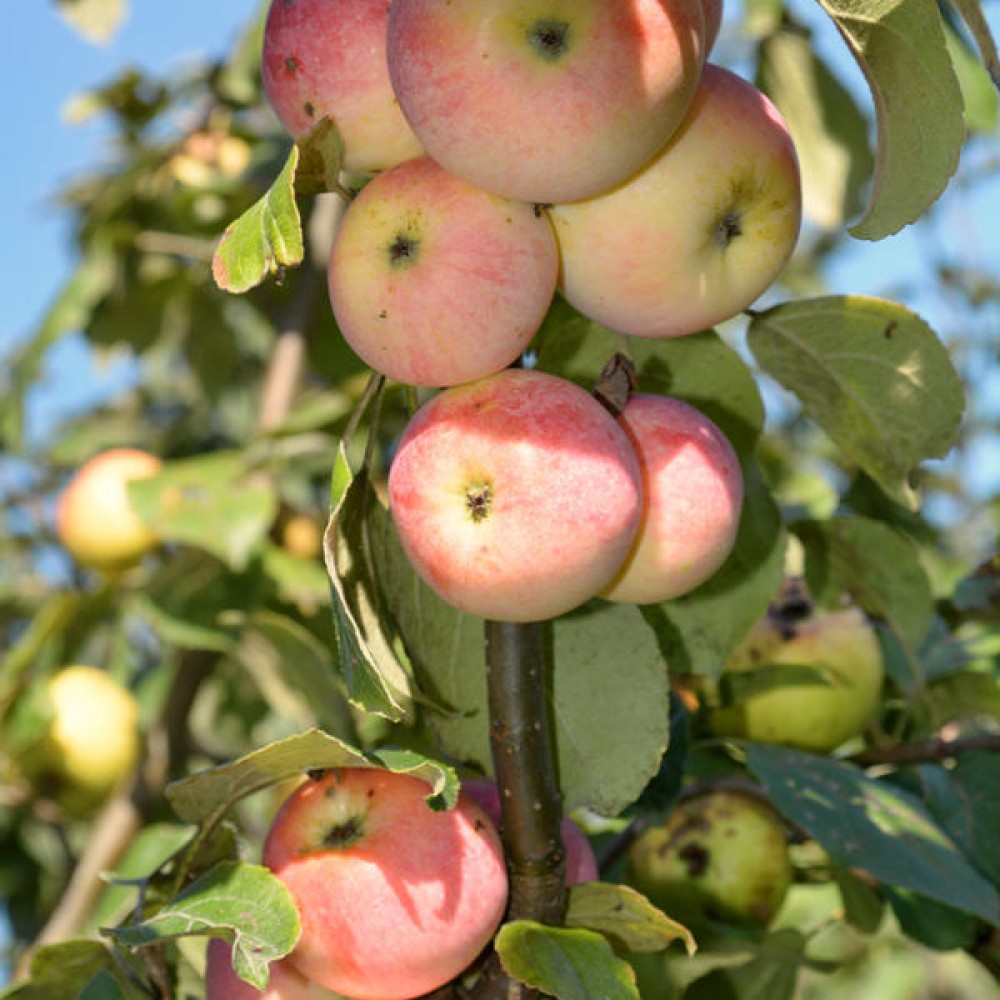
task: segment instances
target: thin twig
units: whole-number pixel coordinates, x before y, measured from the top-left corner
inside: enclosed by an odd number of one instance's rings
[[[882,765],[902,765],[941,762],[971,752],[1000,753],[1000,734],[989,733],[972,735],[950,739],[935,738],[924,741],[899,744],[865,750],[851,755],[844,759],[863,767]]]

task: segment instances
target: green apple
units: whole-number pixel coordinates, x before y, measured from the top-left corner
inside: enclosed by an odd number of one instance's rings
[[[859,608],[852,607],[837,611],[814,613],[800,620],[788,620],[772,613],[758,622],[725,664],[723,676],[751,671],[766,680],[768,669],[802,665],[818,672],[815,684],[806,677],[799,682],[766,686],[709,715],[709,726],[716,734],[822,753],[830,753],[846,741],[860,734],[877,709],[883,682],[883,664],[876,632]]]
[[[662,825],[645,830],[629,848],[627,872],[628,881],[670,916],[695,928],[710,920],[749,926],[767,926],[779,910],[793,879],[784,823],[774,809],[757,797],[741,792],[714,789],[681,802]]]

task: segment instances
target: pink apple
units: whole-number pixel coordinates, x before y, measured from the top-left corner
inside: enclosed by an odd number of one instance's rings
[[[107,572],[115,572],[131,566],[158,543],[156,532],[138,517],[129,500],[127,483],[133,480],[150,477],[159,471],[161,464],[156,456],[138,449],[119,448],[102,452],[81,466],[59,499],[56,511],[56,532],[61,543],[79,564]]]
[[[263,991],[257,989],[237,976],[232,967],[231,945],[223,940],[214,937],[208,942],[205,974],[206,1000],[342,1000],[338,996],[319,985],[308,980],[298,972],[288,959],[272,962],[269,968],[269,983]]]
[[[800,225],[801,193],[796,154],[786,126],[776,109],[754,86],[725,69],[706,64],[700,86],[683,125],[656,158],[631,180],[604,196],[550,209],[562,258],[561,289],[566,299],[586,316],[618,332],[643,337],[671,337],[704,329],[736,315],[756,300],[778,276],[794,249]]]
[[[448,603],[473,615],[505,621],[541,620],[557,616],[587,601],[609,582],[626,557],[639,524],[642,498],[638,463],[627,435],[595,398],[567,380],[532,370],[510,369],[474,383],[444,390],[421,408],[406,427],[389,471],[390,506],[402,544],[417,573]]]
[[[660,602],[686,593],[713,575],[730,553],[735,542],[743,497],[743,481],[738,459],[730,443],[716,425],[696,409],[679,400],[657,395],[637,394],[630,399],[619,418],[639,457],[645,497],[643,518],[635,544],[619,573],[601,595],[613,601],[641,604]]]
[[[589,841],[582,829],[569,817],[564,817],[561,823],[561,832],[566,855],[566,886],[600,880],[599,872],[596,858]],[[502,820],[502,812],[498,789],[495,782],[487,778],[470,778],[462,781],[462,789],[475,800],[499,830]]]
[[[302,933],[290,959],[301,974],[334,992],[360,1000],[408,1000],[438,988],[464,971],[491,939],[502,918],[507,902],[507,878],[499,836],[490,820],[470,796],[461,795],[455,809],[434,812],[425,802],[429,786],[413,776],[368,768],[335,769],[297,789],[277,813],[263,847],[263,861],[287,886],[301,915]]]
[[[329,264],[329,291],[337,322],[348,343],[369,365],[393,379],[414,385],[441,386],[471,381],[499,371],[516,360],[537,331],[553,298],[558,276],[558,252],[549,221],[529,205],[489,194],[454,177],[428,158],[417,157],[375,177],[352,202],[338,229]]]
[[[388,39],[389,72],[402,109],[428,153],[449,170],[480,187],[513,198],[539,203],[569,201],[597,194],[621,182],[654,155],[677,127],[692,97],[703,61],[704,22],[700,3],[689,0],[477,0],[473,3],[453,3],[448,0],[394,0],[389,16]]]
[[[421,153],[421,148],[399,109],[389,78],[385,51],[389,0],[272,0],[265,26],[261,69],[264,89],[279,120],[294,138],[301,138],[325,116],[335,121],[344,142],[344,167],[349,170],[371,173]]]

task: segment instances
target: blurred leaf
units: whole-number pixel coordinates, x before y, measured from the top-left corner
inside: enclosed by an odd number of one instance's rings
[[[131,1000],[145,996],[134,984],[130,984],[118,967],[109,949],[100,941],[72,939],[42,947],[32,956],[28,980],[0,993],[4,1000],[64,1000],[77,997],[101,971],[110,976],[120,989],[130,986],[124,996]]]
[[[324,117],[297,143],[300,157],[294,180],[296,194],[302,196],[342,190],[339,181],[343,158],[343,142],[339,130],[331,119]]]
[[[91,979],[80,993],[77,1000],[125,1000],[125,995],[113,976],[107,970],[101,970]]]
[[[228,763],[173,783],[167,787],[167,798],[178,816],[191,823],[203,823],[220,817],[239,799],[283,780],[317,770],[345,767],[380,767],[414,776],[429,783],[428,801],[432,808],[452,807],[457,799],[458,781],[452,769],[413,752],[387,749],[367,754],[321,731],[314,729],[276,742]]]
[[[935,714],[935,722],[940,725],[950,721],[988,716],[1000,722],[1000,683],[995,676],[971,671],[962,671],[933,682],[928,687],[926,693]]]
[[[585,930],[552,927],[531,921],[519,920],[502,926],[495,940],[496,950],[506,971],[515,979],[559,1000],[639,1000],[634,974],[626,962],[616,957],[607,941],[599,934]]]
[[[566,926],[595,930],[630,952],[661,951],[677,940],[682,940],[689,955],[693,954],[698,945],[688,929],[662,912],[637,891],[625,885],[602,882],[592,882],[570,886]]]
[[[791,686],[832,686],[832,682],[823,670],[806,664],[785,664],[781,663],[747,670],[725,672],[719,680],[719,696],[723,705],[730,705],[741,701],[753,695],[777,688],[783,688]]]
[[[840,894],[843,906],[845,920],[864,934],[874,934],[881,924],[885,910],[883,896],[870,885],[848,869],[837,866],[834,870],[834,875]]]
[[[964,136],[961,95],[946,47],[937,5],[920,0],[818,0],[833,20],[871,87],[878,123],[878,141],[872,189],[866,213],[850,232],[857,238],[876,240],[891,234],[917,219],[940,195],[957,167]]]
[[[767,609],[777,593],[783,577],[786,537],[782,527],[780,513],[755,464],[743,462],[744,502],[734,550],[717,573],[690,593],[662,604],[644,606],[640,610],[657,637],[663,655],[673,673],[718,676],[728,656]]]
[[[970,130],[976,132],[991,132],[996,128],[998,120],[998,99],[997,88],[983,64],[949,25],[945,24],[946,40],[949,54],[961,88],[966,122]],[[970,6],[979,7],[979,0],[971,0]]]
[[[970,866],[953,841],[938,827],[919,800],[902,790],[869,778],[855,766],[818,756],[759,744],[741,743],[749,768],[766,787],[772,804],[789,820],[815,839],[839,866],[861,869],[887,885],[908,889],[1000,925],[1000,902],[995,888]]]
[[[976,42],[980,52],[982,64],[996,88],[1000,90],[1000,55],[988,21],[980,0],[948,0],[950,6],[958,11]]]
[[[151,917],[139,923],[105,931],[122,946],[135,948],[187,935],[210,934],[230,940],[233,946],[233,968],[240,977],[262,991],[267,986],[269,962],[283,957],[291,951],[300,933],[299,916],[293,900],[282,882],[265,867],[238,862],[223,862],[193,883]]]
[[[260,67],[264,26],[268,4],[258,3],[258,10],[229,53],[219,72],[216,83],[220,94],[229,100],[244,105],[251,105],[258,99],[261,88]]]
[[[797,931],[783,928],[770,934],[761,942],[757,954],[750,962],[714,969],[705,976],[694,981],[684,994],[685,1000],[791,1000],[795,992],[799,968],[806,963],[805,949],[807,940]]]
[[[295,200],[294,178],[300,155],[298,147],[293,145],[285,165],[271,188],[248,210],[228,225],[218,245],[213,261],[213,274],[217,285],[223,290],[237,294],[245,292],[260,284],[271,274],[282,274],[284,268],[297,266],[303,260],[304,250],[300,215]]]
[[[328,604],[330,597],[330,583],[324,568],[316,561],[303,559],[293,555],[280,546],[267,543],[262,554],[262,570],[275,586],[281,599],[298,606],[300,610],[309,613]]]
[[[817,53],[811,39],[800,31],[783,30],[769,35],[762,41],[756,84],[772,99],[787,123],[799,158],[802,178],[804,215],[812,223],[828,229],[838,228],[861,208],[863,190],[872,172],[873,160],[869,147],[867,122],[850,94],[840,83]]]
[[[944,457],[954,444],[964,406],[964,389],[945,348],[924,321],[897,303],[859,296],[835,296],[788,302],[753,316],[748,333],[748,344],[762,368],[801,400],[806,412],[828,434],[847,460],[858,464],[895,500],[913,506],[914,499],[906,479],[920,461]]]
[[[106,43],[110,41],[128,12],[126,0],[58,0],[58,5],[63,18],[88,41],[99,43]]]
[[[971,945],[980,922],[971,914],[928,898],[916,892],[892,886],[885,886],[883,891],[903,933],[929,948],[946,951],[964,948]]]

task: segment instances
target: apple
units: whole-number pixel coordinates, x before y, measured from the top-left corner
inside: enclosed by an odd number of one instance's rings
[[[39,769],[47,777],[57,781],[59,799],[70,808],[86,809],[102,800],[132,772],[138,760],[140,748],[138,706],[132,693],[111,678],[104,670],[89,665],[72,665],[61,669],[47,681],[45,689],[51,709],[51,718],[40,753]]]
[[[678,336],[711,327],[750,306],[775,280],[793,251],[801,219],[801,185],[794,147],[785,123],[769,100],[750,83],[721,67],[706,65],[696,94],[683,124],[653,161],[625,183],[604,195],[570,204],[552,206],[549,211],[560,247],[562,270],[560,288],[565,298],[584,315],[622,334],[653,338]]]
[[[462,793],[454,809],[434,812],[427,804],[428,784],[413,776],[370,768],[333,769],[297,789],[279,810],[263,844],[263,861],[289,889],[299,911],[303,931],[289,959],[302,975],[332,991],[359,1000],[407,1000],[437,989],[463,972],[490,941],[504,914],[509,890],[501,843],[493,824],[471,796]]]
[[[691,100],[703,62],[704,22],[700,3],[689,0],[478,0],[474,3],[453,3],[448,0],[394,0],[388,18],[388,69],[403,112],[428,153],[450,171],[476,185],[511,198],[538,203],[572,201],[605,191],[624,180],[653,156],[677,128]]]
[[[323,528],[316,518],[304,513],[292,513],[281,522],[279,529],[280,544],[291,555],[304,560],[313,560],[318,558],[322,551]]]
[[[670,916],[695,928],[709,920],[748,926],[767,926],[781,907],[792,881],[793,873],[783,821],[770,805],[748,794],[721,789],[703,793],[679,803],[663,824],[646,830],[629,846],[627,880]]]
[[[642,486],[637,458],[625,432],[595,398],[568,380],[534,370],[510,369],[474,383],[446,389],[422,406],[405,428],[389,471],[390,509],[404,549],[416,571],[443,600],[468,613],[501,621],[531,621],[553,618],[591,599],[608,583],[626,558],[639,525],[642,506]]]
[[[815,683],[786,683],[760,690],[709,714],[709,726],[716,734],[828,754],[848,740],[860,734],[877,709],[883,684],[883,664],[876,632],[859,608],[852,607],[830,612],[814,612],[796,621],[772,613],[757,622],[724,666],[723,675],[752,671],[766,678],[768,669],[784,666],[808,666],[821,674]]]
[[[138,449],[120,448],[106,451],[87,461],[77,472],[59,499],[56,510],[56,533],[61,543],[80,565],[111,573],[127,568],[156,546],[158,539],[155,531],[140,520],[129,502],[127,482],[155,475],[162,463],[156,456]]]
[[[267,98],[286,131],[299,140],[326,116],[336,123],[344,144],[344,169],[365,173],[384,169],[420,153],[421,147],[401,112],[391,86],[386,59],[386,35],[390,0],[272,0],[265,23],[261,65],[262,82]]]
[[[205,1000],[342,1000],[338,995],[307,979],[299,973],[287,958],[270,963],[268,985],[262,992],[237,976],[232,967],[231,945],[220,938],[211,938],[207,948],[205,983]]]
[[[408,161],[375,177],[352,202],[338,228],[329,262],[329,294],[339,328],[355,352],[373,368],[391,378],[413,385],[442,386],[468,382],[498,372],[516,360],[537,331],[555,295],[559,264],[556,243],[548,220],[527,204],[492,195],[458,179],[424,156]]]
[[[585,833],[573,819],[567,816],[561,820],[561,833],[566,855],[565,861],[566,869],[565,881],[567,886],[599,880],[600,876],[595,854]],[[462,781],[462,788],[476,801],[499,830],[502,822],[502,811],[498,789],[495,782],[487,778],[470,778]]]
[[[631,397],[618,418],[638,454],[644,489],[643,515],[636,541],[621,570],[601,594],[612,601],[640,604],[659,602],[685,594],[713,575],[730,553],[735,542],[743,496],[742,475],[736,453],[719,428],[695,408],[679,400],[657,395],[637,394]]]

